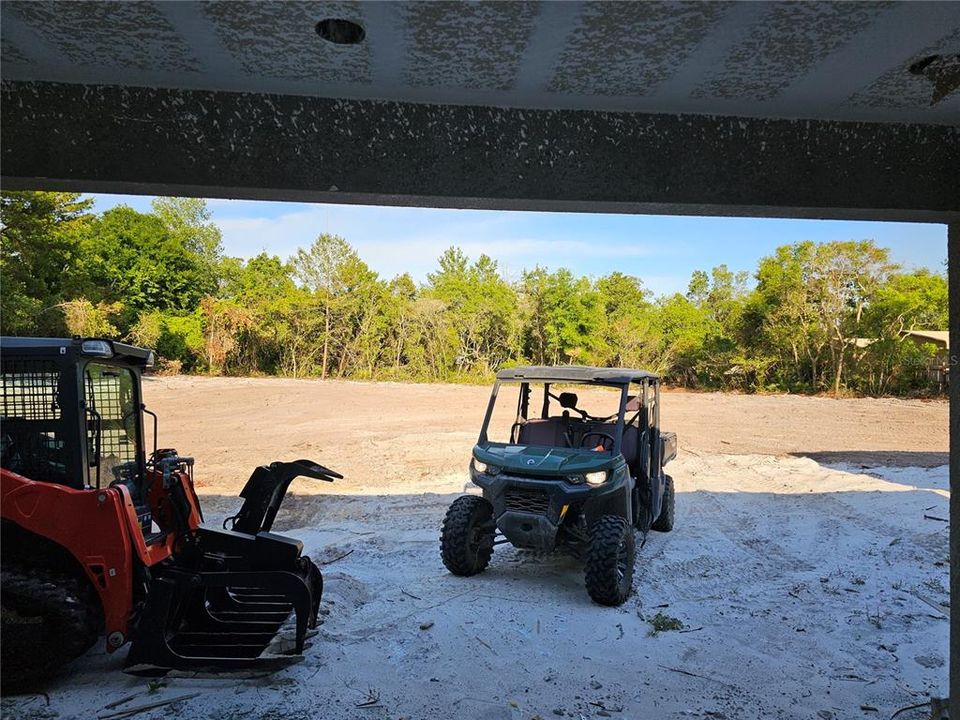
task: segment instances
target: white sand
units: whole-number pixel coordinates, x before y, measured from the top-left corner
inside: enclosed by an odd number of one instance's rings
[[[887,718],[896,709],[948,691],[948,524],[924,516],[947,518],[948,469],[827,467],[808,459],[684,452],[670,470],[678,486],[676,530],[669,534],[652,533],[638,556],[633,596],[619,609],[592,605],[584,589],[580,564],[560,554],[538,557],[502,545],[486,573],[469,580],[448,575],[438,559],[438,528],[448,502],[465,487],[466,474],[455,467],[439,479],[365,488],[295,484],[300,494],[287,500],[277,528],[303,539],[310,554],[319,562],[353,551],[325,568],[324,623],[301,664],[260,680],[173,679],[156,694],[146,694],[146,680],[119,673],[124,657],[94,649],[48,689],[49,706],[41,695],[3,700],[4,718],[92,718],[107,702],[140,691],[135,704],[200,690],[201,697],[136,718],[410,718],[416,720],[458,718],[529,720],[533,718]],[[689,631],[649,635],[648,619],[658,612],[681,619]],[[208,519],[215,523],[237,502],[208,496]],[[356,708],[372,694],[380,699],[374,708]]]

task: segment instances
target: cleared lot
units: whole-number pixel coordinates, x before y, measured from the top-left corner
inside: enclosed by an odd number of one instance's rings
[[[310,457],[347,475],[337,492],[393,487],[463,471],[478,433],[490,388],[474,386],[302,381],[281,379],[177,378],[149,379],[144,385],[148,406],[160,414],[160,442],[197,457],[199,481],[209,490],[237,491],[255,465],[292,456]],[[867,465],[930,466],[947,464],[948,403],[877,399],[836,400],[828,398],[681,393],[664,393],[661,425],[679,433],[681,448],[702,453],[791,455],[810,455],[823,462],[860,462]]]
[[[158,693],[148,694],[143,680],[115,672],[123,659],[94,650],[49,689],[50,705],[40,696],[4,700],[5,717],[92,717],[109,701],[141,691],[138,703],[198,691],[204,694],[153,716],[279,718],[488,718],[581,717],[825,718],[888,717],[895,709],[947,691],[947,525],[947,500],[947,404],[940,402],[673,394],[664,396],[663,426],[679,433],[683,452],[670,469],[678,484],[677,529],[669,535],[651,534],[638,559],[634,596],[620,609],[599,608],[588,601],[578,563],[561,555],[538,557],[500,546],[488,571],[475,579],[448,576],[437,557],[437,529],[448,502],[466,486],[465,466],[485,407],[486,388],[297,381],[172,378],[147,382],[147,403],[161,415],[161,442],[197,457],[197,474],[212,523],[237,506],[235,496],[255,463],[306,456],[342,471],[348,478],[332,486],[300,480],[278,519],[278,527],[303,538],[312,557],[325,565],[324,623],[303,663],[274,676],[253,680],[172,679]],[[652,635],[650,620],[658,613],[681,620],[685,628]]]

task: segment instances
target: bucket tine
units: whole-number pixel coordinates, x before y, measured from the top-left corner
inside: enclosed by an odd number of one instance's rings
[[[308,628],[315,618],[315,603],[311,591],[314,578],[283,571],[257,571],[188,573],[173,571],[153,581],[146,605],[136,628],[126,670],[136,674],[154,674],[172,669],[243,669],[247,668],[274,669],[300,660]],[[291,643],[278,637],[291,621],[296,628]]]

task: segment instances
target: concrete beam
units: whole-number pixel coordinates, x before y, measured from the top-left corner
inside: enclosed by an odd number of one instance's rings
[[[960,129],[955,127],[577,111],[542,111],[215,92],[5,81],[0,106],[3,187],[381,204],[575,211],[879,219],[946,222],[960,220]]]

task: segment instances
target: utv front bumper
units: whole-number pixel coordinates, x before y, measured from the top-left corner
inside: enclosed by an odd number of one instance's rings
[[[630,495],[631,482],[626,472],[613,470],[608,480],[600,485],[576,484],[568,482],[565,477],[525,476],[506,471],[491,475],[471,469],[472,481],[483,489],[483,495],[492,504],[498,529],[516,547],[546,551],[556,547],[559,528],[566,517],[575,517],[581,513],[585,515],[588,526],[601,516],[607,514],[623,517],[632,523]]]

